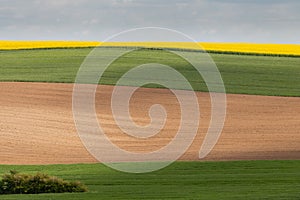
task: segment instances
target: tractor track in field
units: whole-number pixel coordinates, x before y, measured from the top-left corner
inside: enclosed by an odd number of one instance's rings
[[[72,113],[72,94],[73,84],[49,83],[33,83],[1,82],[0,87],[0,164],[58,164],[81,163],[92,163],[97,161],[87,152],[77,135]],[[249,95],[227,94],[227,115],[225,125],[221,137],[212,152],[204,160],[246,160],[269,159],[300,159],[300,97],[278,97]],[[110,105],[110,96],[114,87],[100,85],[96,95],[96,107],[98,118],[107,135],[115,144],[128,151],[139,152],[148,152],[157,150],[169,143],[174,136],[179,125],[180,115],[180,108],[175,97],[169,90],[161,89],[140,88],[131,98],[130,109],[133,120],[138,124],[145,125],[150,122],[147,110],[154,104],[162,104],[168,113],[168,117],[164,129],[158,134],[146,140],[132,138],[122,132],[113,121]],[[201,121],[197,136],[187,152],[182,156],[180,160],[198,160],[198,153],[209,124],[210,114],[210,101],[208,93],[197,92],[201,113]]]

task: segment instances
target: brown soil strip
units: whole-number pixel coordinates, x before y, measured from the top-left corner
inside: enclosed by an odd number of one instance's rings
[[[49,164],[72,163],[89,163],[97,161],[87,152],[77,135],[72,113],[72,84],[24,83],[0,83],[0,164]],[[290,97],[279,97],[227,94],[227,100],[228,104],[226,122],[221,137],[213,150],[204,160],[230,160],[275,159],[300,159],[300,98]],[[128,151],[139,152],[148,152],[159,149],[170,142],[176,133],[180,120],[180,108],[175,96],[168,90],[160,89],[139,88],[130,101],[130,109],[133,120],[140,125],[147,125],[150,121],[148,111],[151,105],[159,103],[164,106],[168,114],[164,129],[158,134],[148,139],[137,139],[124,134],[116,125],[111,114],[110,99],[113,88],[112,86],[100,86],[97,91],[96,106],[99,121],[110,139],[117,145]],[[208,93],[197,93],[201,112],[201,124],[197,136],[188,151],[182,156],[180,160],[198,160],[198,153],[209,124],[210,114],[210,101]]]

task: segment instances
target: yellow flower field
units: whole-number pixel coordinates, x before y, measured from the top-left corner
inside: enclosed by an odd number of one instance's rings
[[[201,44],[205,50],[222,51],[239,52],[248,53],[269,54],[274,54],[293,55],[300,55],[300,45],[292,44],[262,44],[242,43],[201,43]]]
[[[188,42],[112,42],[104,43],[93,41],[95,42],[71,41],[0,41],[0,50],[11,50],[24,49],[47,48],[62,48],[85,47],[90,47],[102,45],[105,46],[133,46],[146,47],[169,48],[196,49],[200,49],[202,48],[208,51],[229,52],[253,53],[262,54],[270,54],[293,55],[300,55],[300,45],[294,44],[263,44],[241,43],[224,43],[204,42],[198,43],[200,46],[194,43]]]
[[[62,48],[83,47],[96,46],[100,44],[99,42],[93,42],[73,41],[1,41],[0,39],[0,49],[3,50],[8,50],[27,49],[46,48]]]

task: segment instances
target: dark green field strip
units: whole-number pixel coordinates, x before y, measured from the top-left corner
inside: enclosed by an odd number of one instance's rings
[[[138,46],[129,48],[145,48],[155,50],[163,50],[161,49],[172,51],[177,51],[194,52],[207,53],[214,54],[241,55],[260,56],[282,57],[300,57],[300,55],[294,54],[282,54],[270,53],[252,52],[243,52],[235,51],[217,50],[207,50],[197,49],[193,49],[183,48],[185,49],[179,48],[171,48],[167,47],[163,48],[151,47]],[[101,45],[100,48],[127,48],[129,47],[119,46],[109,46]],[[200,46],[199,47],[200,49]]]
[[[131,48],[129,49],[136,48],[142,48],[154,50],[163,50],[161,49],[172,51],[177,51],[194,52],[198,52],[214,54],[219,54],[240,55],[261,56],[282,57],[300,57],[300,55],[294,54],[288,54],[272,53],[252,52],[242,52],[236,51],[216,50],[212,50],[192,49],[186,48],[182,49],[182,48],[167,47],[161,48],[157,47],[137,46],[129,46],[131,47],[123,46],[112,46],[98,45],[100,46],[95,46],[75,47],[50,47],[30,48],[10,49],[1,49],[0,47],[0,51],[4,51],[2,52],[9,51],[30,50],[51,50],[66,49],[64,50],[73,49],[80,49],[101,48]]]
[[[69,180],[79,180],[88,186],[90,191],[83,194],[53,194],[31,195],[18,195],[0,196],[0,199],[104,199],[169,199],[173,198],[178,199],[296,199],[300,199],[300,161],[236,161],[234,162],[177,162],[166,168],[157,172],[142,174],[130,174],[114,171],[100,164],[64,165],[34,166],[0,166],[0,175],[12,169],[27,173],[34,173],[40,171]]]
[[[282,96],[300,96],[300,58],[286,57],[281,57],[220,54],[210,54],[220,71],[225,84],[226,91],[229,93],[252,94]],[[54,82],[73,83],[80,65],[92,49],[90,48],[79,48],[77,49],[60,49],[36,50],[0,51],[0,81],[48,82]],[[177,70],[187,78],[195,90],[203,91],[207,91],[206,84],[193,67],[183,59],[169,52],[155,49],[149,50],[141,49],[129,53],[117,60],[108,68],[100,82],[102,84],[113,84],[127,71],[133,67],[142,64],[150,62],[156,62],[169,65]],[[153,84],[148,87],[161,87]],[[187,52],[192,54],[199,55],[199,53],[191,52]],[[132,80],[129,84],[134,84],[136,80]],[[106,49],[112,50],[117,48]]]

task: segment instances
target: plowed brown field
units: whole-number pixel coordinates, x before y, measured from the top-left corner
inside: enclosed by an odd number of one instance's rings
[[[83,163],[96,162],[83,146],[76,132],[72,111],[72,84],[26,83],[8,83],[2,82],[0,86],[0,164],[48,164],[71,163]],[[221,136],[217,144],[206,160],[233,160],[256,159],[300,159],[300,98],[288,97],[279,97],[227,94],[227,100],[228,104],[226,122]],[[124,134],[115,124],[111,114],[110,103],[110,96],[114,86],[99,86],[96,98],[96,108],[99,120],[107,134],[115,144],[129,151],[140,152],[157,150],[171,141],[179,125],[180,115],[180,108],[175,97],[169,90],[161,89],[140,88],[133,96],[131,102],[131,114],[136,123],[144,125],[150,122],[148,110],[151,105],[159,103],[165,106],[168,116],[164,129],[158,134],[147,140],[143,139],[135,139]],[[210,102],[207,93],[198,92],[201,114],[201,123],[198,134],[190,148],[180,159],[184,160],[198,160],[198,152],[207,130],[210,117]]]

